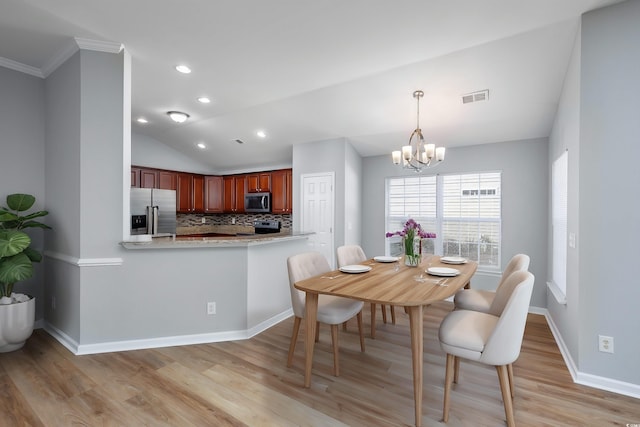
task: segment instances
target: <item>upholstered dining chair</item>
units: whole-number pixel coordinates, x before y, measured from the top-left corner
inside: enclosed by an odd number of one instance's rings
[[[359,245],[345,245],[337,248],[337,257],[338,267],[349,265],[358,264],[368,259],[363,250]],[[371,337],[375,338],[376,303],[371,303]],[[395,306],[390,306],[391,320],[394,325],[396,323],[395,310]],[[387,313],[385,305],[381,305],[381,309],[384,323],[387,323]]]
[[[301,322],[305,315],[305,293],[296,289],[293,285],[297,282],[332,270],[324,256],[318,252],[306,252],[289,257],[287,261],[291,298],[294,315],[294,324],[286,366],[291,367],[296,343]],[[319,295],[318,302],[317,317],[318,323],[324,323],[331,326],[334,365],[333,372],[334,376],[339,376],[338,345],[338,325],[356,316],[358,325],[361,351],[365,351],[362,323],[362,314],[363,302],[346,298],[324,295]],[[319,337],[316,333],[316,342]]]
[[[515,271],[527,271],[530,263],[530,256],[523,254],[518,254],[512,257],[501,276],[500,282],[497,287],[496,291],[491,291],[475,289],[463,289],[457,292],[454,298],[454,304],[456,309],[463,309],[483,312],[485,313],[489,312],[492,302],[496,295],[497,290],[501,287],[504,281]]]
[[[512,364],[519,356],[535,277],[527,271],[517,271],[508,276],[497,291],[488,313],[468,310],[454,310],[445,316],[439,328],[439,338],[441,347],[446,353],[446,367],[443,412],[443,421],[447,423],[449,416],[450,398],[452,382],[458,382],[457,361],[461,358],[495,366],[498,374],[508,427],[516,426],[513,411],[513,399],[515,393]]]

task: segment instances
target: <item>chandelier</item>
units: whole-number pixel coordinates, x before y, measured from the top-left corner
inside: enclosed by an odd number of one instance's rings
[[[410,169],[420,173],[422,169],[436,166],[445,159],[445,147],[436,147],[433,143],[426,144],[419,123],[419,112],[420,98],[424,97],[424,92],[420,90],[413,91],[413,96],[417,101],[417,123],[416,128],[411,134],[409,140],[409,145],[402,146],[402,151],[392,151],[392,157],[394,164],[398,165],[402,163],[404,169]]]

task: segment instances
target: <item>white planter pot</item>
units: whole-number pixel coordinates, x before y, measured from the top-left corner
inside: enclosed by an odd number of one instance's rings
[[[35,319],[35,298],[31,298],[29,301],[7,305],[0,305],[0,353],[13,351],[22,348],[26,341],[32,335]]]

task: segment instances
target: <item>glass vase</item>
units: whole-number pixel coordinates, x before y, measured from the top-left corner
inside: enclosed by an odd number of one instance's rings
[[[404,242],[405,256],[405,265],[411,267],[418,267],[421,262],[421,254],[422,250],[421,245],[421,238],[414,238],[410,240],[407,238],[405,238],[403,244]]]

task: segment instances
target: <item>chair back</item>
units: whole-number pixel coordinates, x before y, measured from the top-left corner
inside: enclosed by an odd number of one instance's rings
[[[496,366],[511,364],[518,358],[520,351],[535,278],[529,271],[516,271],[506,279],[502,287],[498,290],[492,306],[492,313],[499,310],[499,319],[486,344],[479,361]]]
[[[525,254],[517,254],[511,258],[505,269],[502,274],[500,281],[496,289],[499,289],[507,278],[515,271],[527,271],[529,267],[530,261],[530,257]]]
[[[287,260],[287,264],[290,287],[292,306],[295,316],[304,318],[305,308],[305,292],[297,290],[293,285],[297,282],[332,270],[324,255],[318,252],[307,252],[291,256]]]
[[[360,246],[356,245],[345,245],[337,248],[337,257],[338,267],[342,267],[348,265],[358,264],[368,259],[367,258],[363,250]]]

